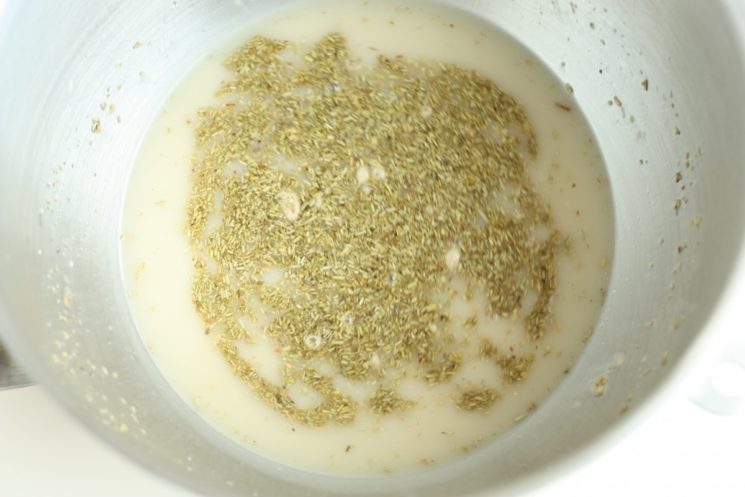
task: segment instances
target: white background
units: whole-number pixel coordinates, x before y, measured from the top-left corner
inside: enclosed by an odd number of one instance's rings
[[[582,497],[706,496],[717,497],[745,497],[745,410],[734,416],[720,416],[706,412],[690,401],[684,389],[672,396],[628,437],[586,466],[546,487],[530,493],[529,497],[563,496]],[[97,440],[51,400],[39,386],[0,392],[0,497],[130,497],[134,495],[149,497],[194,497],[194,494],[159,479]]]

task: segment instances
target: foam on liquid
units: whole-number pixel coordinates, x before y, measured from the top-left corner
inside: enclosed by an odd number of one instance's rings
[[[254,451],[286,464],[316,471],[349,474],[373,474],[411,470],[447,460],[475,448],[514,425],[551,392],[577,358],[596,321],[608,279],[608,261],[612,253],[612,219],[610,195],[603,164],[590,131],[564,87],[533,55],[497,30],[473,18],[442,8],[344,2],[290,10],[253,25],[201,62],[174,92],[153,124],[143,144],[132,173],[124,211],[122,234],[122,263],[133,317],[153,361],[183,400],[216,429]],[[229,54],[254,34],[311,44],[333,30],[344,33],[353,52],[371,62],[380,53],[456,63],[490,77],[524,106],[534,126],[540,150],[538,159],[530,165],[536,188],[552,207],[557,229],[572,238],[572,251],[557,257],[558,288],[553,301],[555,325],[540,342],[530,343],[518,322],[487,316],[482,295],[468,303],[459,296],[453,303],[453,322],[463,322],[477,307],[478,325],[468,332],[490,337],[496,344],[534,353],[536,358],[525,380],[512,385],[501,385],[498,367],[482,361],[465,364],[450,383],[429,388],[420,384],[404,385],[406,397],[418,399],[415,408],[380,418],[362,412],[352,425],[312,428],[292,422],[267,407],[233,374],[212,341],[191,302],[193,266],[186,234],[186,204],[190,189],[190,159],[194,150],[193,127],[197,109],[216,104],[215,91],[229,74],[222,64]],[[461,411],[451,400],[456,384],[469,380],[485,382],[491,377],[502,396],[487,413]],[[251,359],[266,375],[278,374],[279,363],[269,341],[252,346]],[[557,103],[572,107],[571,111],[560,108]]]

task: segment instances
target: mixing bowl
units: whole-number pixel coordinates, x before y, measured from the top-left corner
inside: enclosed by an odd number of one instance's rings
[[[99,436],[151,470],[210,495],[480,495],[517,492],[573,467],[650,407],[675,377],[690,366],[703,344],[742,316],[745,293],[745,139],[745,8],[740,1],[661,0],[657,1],[467,0],[448,2],[488,20],[521,41],[572,87],[605,156],[615,205],[616,255],[604,309],[588,347],[564,382],[534,414],[491,444],[452,463],[418,473],[376,478],[333,477],[300,471],[254,455],[219,434],[183,404],[148,359],[129,314],[119,263],[119,227],[127,178],[144,133],[168,95],[194,64],[232,33],[271,10],[287,7],[291,1],[220,1],[216,0],[39,2],[9,1],[0,14],[0,326],[3,342],[26,371]],[[605,374],[609,383],[603,395],[593,395],[595,380]],[[91,133],[93,119],[100,119],[101,133]],[[115,102],[115,110],[100,105]]]

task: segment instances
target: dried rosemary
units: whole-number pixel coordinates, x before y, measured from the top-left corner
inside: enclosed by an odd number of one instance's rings
[[[331,33],[306,51],[288,42],[255,36],[227,60],[234,78],[223,85],[220,105],[199,111],[192,189],[188,210],[188,233],[194,256],[193,302],[216,344],[237,375],[270,407],[296,421],[313,426],[351,422],[361,408],[382,416],[414,405],[395,390],[402,371],[430,384],[452,381],[463,363],[480,357],[466,357],[455,347],[448,310],[434,296],[447,290],[453,277],[469,281],[468,293],[484,292],[492,314],[522,318],[530,339],[539,340],[551,318],[550,299],[556,288],[554,258],[565,242],[553,227],[550,211],[532,186],[525,169],[538,148],[531,124],[521,106],[487,77],[455,65],[380,56],[374,65],[365,65],[350,55],[344,36]],[[257,322],[282,356],[282,385],[267,381],[240,353],[238,344],[253,342]],[[523,380],[533,359],[495,354],[493,358],[502,370],[505,384]],[[487,409],[500,397],[496,390],[467,391],[453,402],[464,410]],[[323,400],[309,410],[298,407],[286,387],[299,382],[318,393]],[[363,403],[336,386],[336,377],[373,385],[373,393]],[[528,294],[538,295],[534,304],[524,309]]]

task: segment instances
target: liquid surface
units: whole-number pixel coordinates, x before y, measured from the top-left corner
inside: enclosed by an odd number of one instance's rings
[[[438,9],[349,2],[284,13],[252,27],[203,61],[173,93],[147,135],[132,174],[123,218],[122,259],[132,313],[145,345],[165,377],[186,402],[218,430],[252,450],[290,465],[323,472],[351,474],[374,474],[412,470],[449,459],[477,447],[513,426],[539,405],[572,366],[593,328],[602,303],[612,249],[612,220],[610,196],[602,161],[589,129],[564,86],[527,51],[488,25],[457,13]],[[539,341],[529,340],[518,320],[491,316],[484,294],[477,292],[469,301],[462,290],[450,302],[453,322],[465,323],[471,316],[477,317],[462,333],[487,338],[498,346],[535,357],[527,375],[518,382],[505,382],[499,368],[488,360],[465,363],[449,383],[430,386],[417,381],[405,386],[407,397],[417,399],[414,407],[384,417],[361,411],[352,424],[312,427],[284,418],[256,397],[226,363],[192,303],[193,262],[186,230],[197,109],[217,105],[216,91],[230,75],[222,62],[255,33],[310,46],[330,32],[344,33],[352,54],[371,64],[380,53],[455,64],[482,73],[521,103],[534,127],[539,153],[529,164],[529,174],[541,199],[549,204],[556,229],[570,238],[571,248],[556,257],[557,288],[551,303],[553,321]],[[463,386],[474,382],[495,388],[501,397],[487,410],[466,411],[451,401]],[[267,377],[276,376],[280,367],[269,337],[251,347],[251,359]]]

